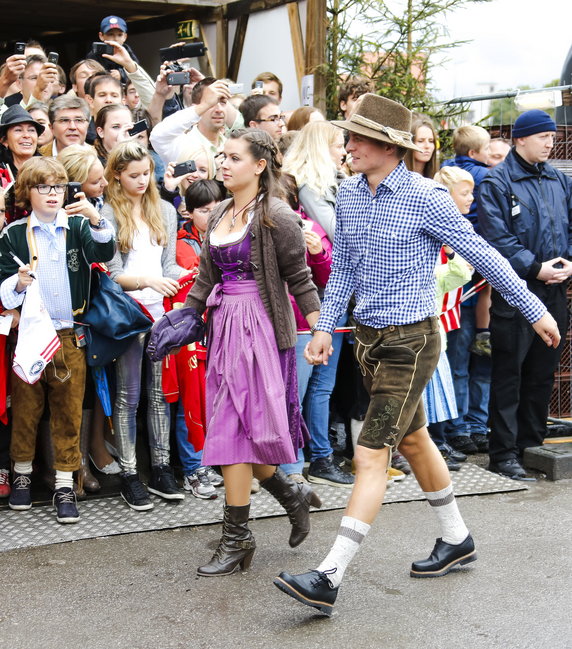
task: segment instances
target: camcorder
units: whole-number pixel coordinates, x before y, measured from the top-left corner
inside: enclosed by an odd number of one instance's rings
[[[159,50],[161,62],[172,61],[185,58],[192,58],[202,56],[205,54],[207,49],[203,42],[194,42],[181,45],[174,46],[166,48],[162,48]]]

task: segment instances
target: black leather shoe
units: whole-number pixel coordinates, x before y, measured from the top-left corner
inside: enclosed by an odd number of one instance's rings
[[[487,469],[492,472],[508,477],[515,480],[526,481],[536,481],[535,478],[528,477],[524,469],[520,463],[516,458],[508,458],[510,459],[495,461],[497,462],[490,461]]]
[[[446,464],[449,471],[459,471],[462,465],[454,461],[446,450],[440,449],[441,456],[442,456]]]
[[[456,450],[467,455],[475,454],[478,453],[478,448],[472,440],[470,436],[458,436],[449,440],[450,445]]]
[[[438,538],[429,559],[414,562],[411,567],[410,576],[417,578],[439,577],[445,575],[453,568],[458,565],[463,565],[471,562],[477,559],[474,542],[470,533],[461,544],[455,545],[450,544]]]
[[[332,610],[338,593],[339,587],[334,587],[330,581],[327,573],[314,570],[297,575],[292,575],[284,571],[272,582],[282,591],[305,605],[318,609],[321,613],[327,616],[331,616]]]
[[[452,461],[460,463],[464,462],[469,458],[466,454],[459,451],[455,449],[448,444],[445,443],[441,448],[445,450],[451,459]]]
[[[471,438],[477,448],[479,453],[488,453],[489,449],[489,443],[488,436],[484,434],[480,433],[471,433]]]

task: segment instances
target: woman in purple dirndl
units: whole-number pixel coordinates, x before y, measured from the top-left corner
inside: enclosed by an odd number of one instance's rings
[[[253,474],[287,511],[292,527],[289,543],[293,548],[301,543],[310,531],[309,508],[322,504],[309,485],[292,482],[276,465],[295,461],[298,449],[303,445],[301,417],[297,393],[295,352],[296,328],[286,286],[311,325],[317,321],[320,302],[305,261],[305,244],[300,220],[285,203],[272,197],[277,150],[271,138],[263,130],[234,131],[225,144],[225,160],[222,165],[224,184],[234,196],[216,208],[209,222],[201,255],[199,274],[185,304],[200,313],[209,307],[207,372],[206,376],[207,432],[202,462],[206,465],[221,465],[226,491],[222,539],[211,561],[196,571],[203,576],[226,575],[249,566],[255,549],[255,541],[248,527],[251,481]]]

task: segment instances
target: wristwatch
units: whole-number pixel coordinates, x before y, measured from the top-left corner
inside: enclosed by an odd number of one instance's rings
[[[92,228],[97,230],[102,228],[104,224],[104,220],[101,216],[97,224],[92,224],[90,220],[90,225]]]

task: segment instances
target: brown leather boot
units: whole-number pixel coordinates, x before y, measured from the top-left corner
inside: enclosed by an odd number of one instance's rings
[[[197,569],[197,575],[209,577],[230,575],[238,569],[247,570],[250,566],[256,545],[253,535],[248,527],[250,504],[243,506],[233,506],[225,505],[224,512],[222,535],[218,547],[209,563]]]
[[[289,544],[292,548],[301,544],[310,532],[310,521],[309,512],[310,506],[320,508],[322,504],[320,498],[312,489],[309,484],[292,482],[281,469],[277,468],[273,476],[261,482],[261,486],[265,489],[283,506],[286,511],[292,527]]]
[[[92,410],[83,410],[82,422],[80,432],[80,441],[81,463],[80,467],[76,472],[78,488],[79,492],[85,491],[91,493],[96,492],[100,490],[100,484],[90,471],[89,462],[89,442],[92,414]]]

